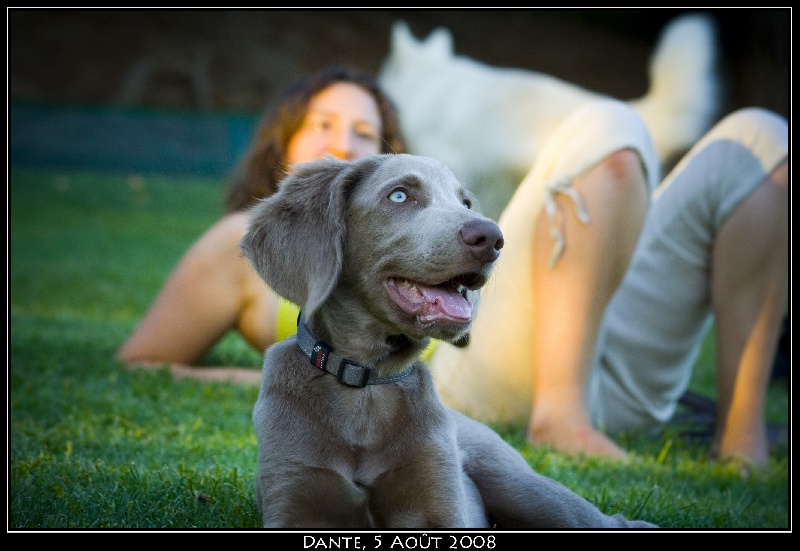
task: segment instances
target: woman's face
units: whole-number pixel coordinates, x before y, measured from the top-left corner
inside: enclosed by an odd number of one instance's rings
[[[339,82],[331,85],[319,92],[310,100],[307,112],[301,126],[289,141],[286,160],[288,165],[314,160],[328,154],[343,160],[353,160],[381,152],[381,138],[383,130],[379,109],[373,97],[360,86],[345,82]]]

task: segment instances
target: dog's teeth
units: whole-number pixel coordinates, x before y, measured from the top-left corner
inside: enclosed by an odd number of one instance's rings
[[[417,289],[416,283],[406,279],[402,280],[402,285],[413,291],[416,291]]]

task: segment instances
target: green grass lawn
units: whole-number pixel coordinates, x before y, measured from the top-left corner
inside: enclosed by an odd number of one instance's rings
[[[253,529],[260,525],[253,489],[257,443],[249,418],[258,390],[232,385],[172,381],[166,372],[126,372],[112,357],[142,315],[187,246],[219,216],[222,192],[219,180],[11,168],[9,175],[10,200],[9,273],[9,464],[8,527],[11,531],[65,529]],[[789,530],[789,454],[786,442],[776,448],[765,470],[747,478],[733,465],[709,461],[705,444],[685,440],[675,428],[658,435],[625,435],[620,442],[636,452],[636,460],[624,465],[597,459],[581,460],[525,445],[523,427],[496,427],[538,471],[565,484],[610,514],[618,512],[672,529]],[[211,352],[208,362],[260,366],[261,355],[231,334]],[[707,339],[692,381],[692,388],[712,396],[714,392],[714,343]],[[771,423],[788,424],[789,392],[786,383],[775,383],[770,390],[768,416]]]

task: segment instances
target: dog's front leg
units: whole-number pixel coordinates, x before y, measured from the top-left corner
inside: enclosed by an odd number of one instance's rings
[[[271,468],[267,466],[259,470],[256,481],[257,493],[264,527],[289,529],[296,528],[322,529],[337,528],[369,528],[374,527],[369,511],[369,497],[364,488],[331,469],[308,467],[289,469]]]
[[[601,512],[599,508],[565,486],[534,471],[520,454],[490,428],[457,412],[451,412],[458,425],[459,440],[464,458],[465,470],[478,488],[489,517],[501,528],[534,529],[611,528],[655,528],[654,524],[645,521],[629,520],[620,515],[609,516]]]
[[[449,457],[440,457],[436,459],[418,457],[412,462],[384,473],[371,486],[371,510],[378,526],[389,528],[413,528],[417,529],[450,528],[463,528],[470,527],[466,493],[457,459],[458,454],[454,451]]]

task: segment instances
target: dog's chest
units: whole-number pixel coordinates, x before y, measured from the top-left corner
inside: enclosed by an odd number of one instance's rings
[[[413,373],[401,384],[380,384],[357,388],[344,385],[329,374],[303,378],[292,377],[291,371],[278,370],[264,390],[256,409],[262,412],[256,416],[264,421],[256,423],[257,430],[265,437],[273,442],[275,450],[287,451],[285,443],[289,441],[299,443],[294,451],[301,462],[320,462],[314,466],[351,472],[354,478],[367,481],[393,465],[404,462],[415,453],[415,449],[430,439],[437,426],[446,421],[444,411],[437,399],[431,399],[432,386],[423,374]]]
[[[443,432],[446,419],[437,409],[425,406],[426,401],[401,391],[389,392],[385,388],[378,392],[362,392],[335,400],[331,403],[330,418],[339,419],[331,425],[332,440],[328,443],[329,449],[340,451],[330,456],[335,469],[352,479],[359,487],[368,488],[388,472],[403,468],[415,463],[434,449],[439,450],[441,444],[435,435]]]
[[[385,474],[415,463],[427,454],[448,455],[436,435],[446,433],[450,418],[437,398],[429,372],[420,366],[399,383],[368,385],[362,388],[350,387],[339,382],[334,375],[316,370],[294,347],[289,345],[268,350],[269,360],[264,365],[264,382],[254,412],[253,420],[258,434],[261,455],[267,469],[277,473],[284,468],[297,473],[309,468],[313,472],[328,472],[361,488],[368,488]]]
[[[331,396],[324,417],[332,433],[338,434],[340,440],[355,449],[380,449],[398,437],[398,426],[407,426],[416,409],[413,403],[413,395],[393,385],[371,385],[362,389],[340,388]],[[342,387],[337,381],[335,386]]]

